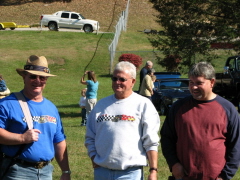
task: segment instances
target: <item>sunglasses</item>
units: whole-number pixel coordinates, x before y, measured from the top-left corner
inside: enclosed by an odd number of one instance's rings
[[[112,81],[116,82],[117,81],[124,82],[128,80],[128,79],[132,79],[130,78],[126,79],[121,77],[119,78],[115,77],[111,77]]]
[[[37,79],[38,76],[40,80],[40,81],[44,81],[48,78],[44,76],[32,75],[30,75],[29,78],[33,80],[36,79]]]

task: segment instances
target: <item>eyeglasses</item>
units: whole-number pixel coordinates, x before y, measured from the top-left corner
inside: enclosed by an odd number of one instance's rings
[[[128,80],[129,79],[132,79],[132,78],[125,79],[127,78],[124,78],[120,77],[120,78],[115,77],[111,77],[112,81],[116,82],[117,81],[124,82]]]
[[[38,76],[40,80],[40,81],[44,81],[48,78],[44,76],[32,75],[30,75],[29,78],[33,80],[36,79],[37,79]]]

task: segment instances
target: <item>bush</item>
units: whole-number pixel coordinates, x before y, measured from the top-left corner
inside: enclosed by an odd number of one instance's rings
[[[133,54],[122,54],[119,58],[119,62],[123,61],[127,61],[135,65],[137,69],[141,66],[142,62],[142,58],[140,56]]]
[[[170,71],[176,72],[174,71],[179,71],[178,67],[182,60],[181,56],[177,55],[169,55],[165,57],[160,63],[161,65],[165,67],[167,71],[172,72]]]

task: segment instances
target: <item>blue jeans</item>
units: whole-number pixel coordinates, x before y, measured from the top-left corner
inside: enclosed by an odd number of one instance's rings
[[[16,163],[18,164],[15,164],[9,168],[6,174],[2,180],[52,180],[53,165],[50,163],[41,169],[35,169],[37,168],[27,166],[20,164]]]
[[[144,179],[143,172],[143,167],[131,167],[125,170],[113,170],[102,167],[99,167],[94,169],[94,180],[142,180]]]

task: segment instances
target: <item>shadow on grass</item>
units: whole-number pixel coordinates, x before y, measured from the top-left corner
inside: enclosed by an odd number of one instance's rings
[[[69,3],[73,0],[1,0],[0,3],[1,6],[7,6],[16,5],[20,5],[32,2],[40,2],[47,3],[60,2]]]
[[[103,75],[99,75],[99,77],[104,77],[109,78],[113,76],[109,74],[101,74]]]

